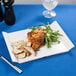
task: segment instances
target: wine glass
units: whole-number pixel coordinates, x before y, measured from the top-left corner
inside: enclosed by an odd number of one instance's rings
[[[43,15],[47,18],[51,18],[56,16],[56,12],[52,10],[57,6],[58,2],[58,0],[41,0],[44,7],[45,8],[47,9],[44,11],[43,10]]]

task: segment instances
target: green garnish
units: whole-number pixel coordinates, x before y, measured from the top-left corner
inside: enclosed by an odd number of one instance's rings
[[[45,33],[46,31],[45,36],[45,44],[49,49],[53,43],[56,42],[60,43],[59,38],[59,36],[63,36],[59,33],[59,30],[55,31],[52,31],[54,30],[50,27],[49,23],[48,25],[45,25]],[[33,32],[36,28],[41,28],[39,27],[33,27],[31,28]],[[40,24],[40,26],[41,26],[41,25]]]
[[[53,31],[51,27],[50,26],[51,25],[46,26],[45,32],[46,30],[45,42],[45,43],[48,48],[51,47],[51,46],[53,42],[57,42],[60,43],[59,39],[58,41],[59,37],[59,36],[63,36],[58,32],[60,31]]]
[[[33,27],[33,25],[30,29],[33,31],[38,27]]]

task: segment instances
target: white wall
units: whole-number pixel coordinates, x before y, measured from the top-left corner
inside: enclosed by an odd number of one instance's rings
[[[41,0],[15,0],[15,4],[40,4],[41,2]],[[76,4],[76,0],[59,0],[59,4]]]

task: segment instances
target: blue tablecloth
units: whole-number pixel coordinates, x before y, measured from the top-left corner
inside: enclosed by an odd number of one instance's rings
[[[4,22],[4,21],[0,23],[0,54],[1,54],[14,64],[23,70],[23,73],[21,74],[19,74],[14,70],[7,64],[1,59],[0,60],[0,76],[76,76],[76,47],[71,50],[70,51],[70,52],[58,55],[52,56],[37,60],[21,64],[13,63],[10,58],[6,45],[1,32],[3,31],[10,32],[21,30],[25,29],[31,26],[36,26],[40,24],[41,23],[45,23],[50,22],[50,23],[55,20],[58,21],[58,22],[69,37],[76,46],[76,5],[58,5],[55,9],[55,10],[57,14],[57,16],[55,18],[49,19],[43,17],[42,13],[45,9],[44,10],[43,6],[39,5],[15,5],[14,8],[15,13],[16,17],[16,21],[15,25],[11,26],[6,25]]]

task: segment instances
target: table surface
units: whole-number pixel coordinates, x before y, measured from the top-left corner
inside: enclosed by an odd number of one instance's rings
[[[3,31],[10,32],[21,30],[25,29],[32,26],[36,26],[40,24],[41,23],[45,23],[50,22],[51,24],[54,20],[58,21],[58,22],[69,37],[72,41],[74,44],[75,46],[76,44],[76,33],[75,35],[76,31],[76,5],[58,5],[55,9],[55,10],[57,14],[57,16],[51,19],[46,19],[48,18],[43,17],[42,12],[45,10],[42,5],[16,5],[14,6],[14,10],[16,17],[16,22],[13,26],[9,26],[4,23],[4,21],[0,23],[0,54],[1,54],[14,64],[23,70],[23,73],[21,74],[19,74],[14,70],[7,64],[1,59],[0,60],[0,76],[7,76],[5,75],[10,76],[76,76],[76,47],[71,50],[70,51],[70,52],[58,55],[48,57],[44,58],[29,62],[20,64],[16,63],[13,63],[10,58],[6,45],[1,32]]]

